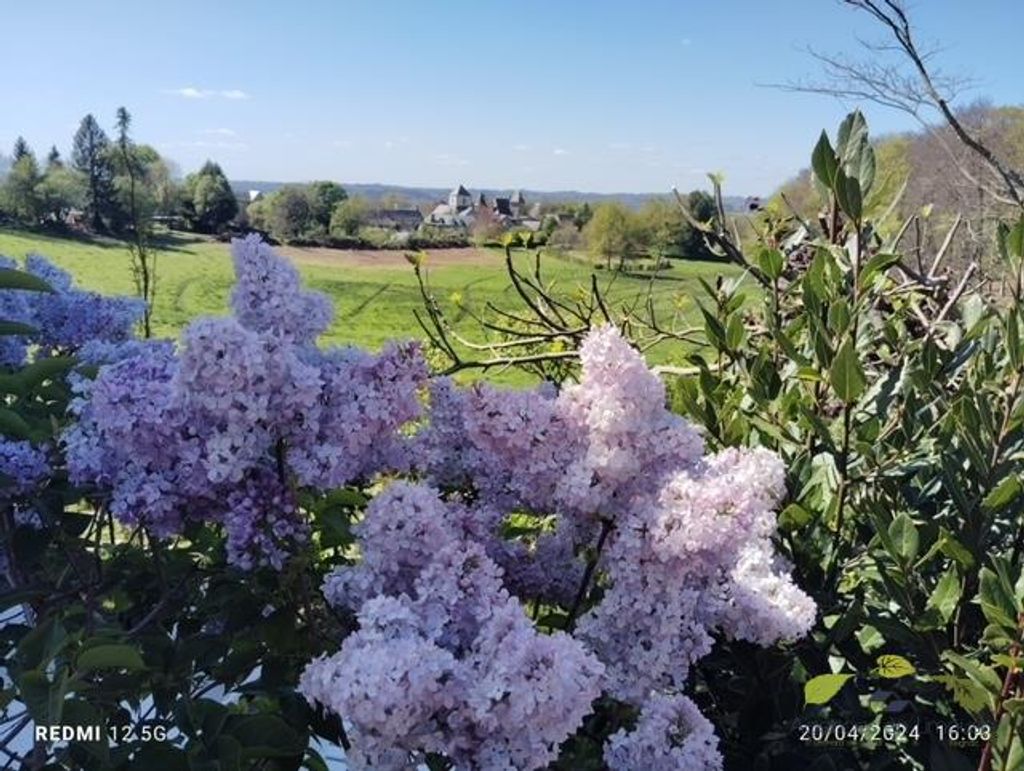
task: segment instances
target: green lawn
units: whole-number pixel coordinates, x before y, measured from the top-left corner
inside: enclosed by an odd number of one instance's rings
[[[383,266],[376,265],[374,256],[349,265],[345,253],[318,249],[314,260],[301,255],[295,261],[308,284],[334,298],[336,317],[324,343],[354,343],[376,349],[390,338],[422,337],[412,312],[422,306],[412,267],[391,253],[380,253]],[[225,313],[233,276],[227,244],[183,234],[174,234],[161,239],[157,265],[157,296],[154,317],[155,334],[173,337],[192,317]],[[130,293],[134,291],[127,250],[122,243],[107,239],[65,238],[0,229],[0,253],[19,259],[32,252],[40,253],[71,272],[81,286],[107,293]],[[454,264],[451,256],[442,264],[426,267],[432,289],[453,315],[458,315],[458,301],[468,308],[481,309],[488,300],[511,311],[520,308],[505,271],[503,252],[496,250],[467,252],[468,264]],[[659,280],[610,275],[597,270],[601,285],[607,288],[608,303],[622,305],[650,291],[662,317],[695,321],[700,318],[695,304],[697,275],[712,279],[719,274],[736,275],[736,269],[723,263],[678,262]],[[565,293],[583,292],[589,284],[591,269],[582,263],[545,254],[542,265],[545,277]],[[681,352],[663,349],[652,352],[651,360],[678,359]],[[457,326],[469,337],[475,333],[473,321],[463,317]],[[533,260],[524,251],[516,260]]]

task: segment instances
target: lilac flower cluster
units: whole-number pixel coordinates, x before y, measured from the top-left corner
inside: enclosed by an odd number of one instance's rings
[[[144,302],[136,298],[120,296],[108,296],[75,288],[70,274],[37,255],[28,255],[24,269],[43,279],[54,289],[53,293],[6,290],[0,293],[0,318],[30,324],[38,333],[31,339],[45,351],[74,351],[93,341],[116,343],[131,339],[134,328],[144,312]],[[1,363],[17,367],[25,361],[25,340],[6,338]],[[18,267],[13,261],[3,257],[2,267]]]
[[[712,725],[699,711],[692,701],[681,695],[657,695],[651,697],[644,705],[635,728],[631,732],[619,731],[608,739],[604,757],[611,771],[635,771],[640,768],[649,771],[715,771],[722,768],[722,759],[717,750],[718,741]]]
[[[428,752],[444,754],[460,768],[531,769],[544,767],[557,757],[559,744],[578,728],[599,693],[603,666],[568,634],[541,635],[502,582],[502,572],[480,542],[473,511],[459,503],[444,502],[434,488],[397,481],[373,500],[359,529],[364,559],[357,565],[329,577],[325,590],[331,602],[358,608],[359,631],[346,639],[339,653],[313,661],[304,672],[299,688],[312,701],[319,702],[350,721],[359,761],[369,767],[399,768]]]
[[[706,457],[700,436],[692,426],[666,409],[664,385],[613,327],[592,331],[581,348],[581,381],[562,390],[503,391],[481,384],[462,390],[444,379],[431,384],[428,425],[417,435],[419,472],[439,489],[469,491],[468,505],[455,493],[441,504],[434,489],[404,485],[378,497],[357,529],[362,551],[361,562],[337,569],[324,583],[328,602],[357,612],[362,628],[335,657],[312,664],[303,683],[306,695],[343,715],[379,763],[397,748],[404,761],[417,752],[442,752],[469,768],[480,763],[480,755],[458,755],[451,716],[464,709],[455,662],[415,646],[438,645],[460,662],[460,642],[484,634],[476,604],[467,612],[465,592],[456,582],[466,562],[448,563],[452,532],[463,540],[458,555],[474,554],[487,569],[475,584],[502,588],[476,592],[473,603],[493,595],[557,604],[579,618],[571,639],[600,661],[600,691],[640,709],[638,729],[610,740],[606,760],[614,768],[714,768],[721,765],[712,728],[682,695],[692,664],[710,652],[716,632],[764,644],[798,637],[812,625],[816,607],[792,582],[771,543],[777,503],[785,492],[783,469],[777,457],[763,450],[729,450]],[[422,655],[423,669],[380,648],[376,605],[385,598],[412,611],[396,641]],[[507,515],[518,510],[554,518],[554,528],[529,541],[503,539],[500,534]],[[447,686],[428,697],[404,687],[373,707],[384,712],[366,716],[366,696],[380,676],[392,682],[444,682]],[[590,582],[601,586],[600,601],[587,603],[585,554],[596,555]],[[405,699],[426,699],[415,726],[390,720],[414,708]],[[352,680],[352,670],[368,657],[376,658],[373,678]],[[524,766],[503,756],[493,767],[538,768],[547,757],[539,752]],[[479,752],[485,744],[474,728],[458,740]],[[431,605],[428,598],[448,583],[444,603]],[[516,684],[506,680],[503,699],[516,698]],[[591,689],[573,699],[564,691],[560,698],[577,707]],[[446,660],[443,676],[430,670]]]
[[[713,728],[683,694],[692,665],[711,650],[717,633],[766,645],[805,634],[817,609],[793,583],[771,540],[785,479],[779,459],[764,450],[728,450],[708,456],[696,428],[667,409],[664,385],[614,327],[593,330],[582,344],[580,381],[557,391],[549,386],[519,391],[430,379],[415,345],[392,344],[376,355],[352,348],[321,350],[314,343],[331,319],[326,298],[303,290],[296,272],[255,237],[232,244],[237,279],[230,318],[200,319],[186,328],[180,346],[108,338],[82,345],[81,356],[102,365],[96,380],[77,380],[76,423],[64,436],[72,481],[96,485],[109,493],[112,511],[122,520],[170,537],[195,520],[223,525],[229,561],[241,568],[279,567],[310,535],[298,494],[391,477],[354,527],[359,553],[328,576],[323,587],[328,602],[353,614],[359,625],[335,653],[310,662],[299,685],[308,699],[342,716],[354,745],[347,759],[352,767],[403,768],[435,752],[459,768],[530,769],[548,766],[602,695],[630,705],[640,714],[635,728],[609,738],[605,757],[610,768],[718,768],[721,764]],[[565,632],[542,633],[525,611],[527,604],[568,620]],[[510,525],[525,519],[537,526],[521,535],[510,535]]]
[[[14,496],[27,494],[33,490],[49,476],[51,470],[46,451],[33,445],[28,441],[0,438],[0,499],[9,499]]]
[[[330,305],[324,296],[302,290],[293,269],[255,237],[234,241],[232,248],[239,283],[232,298],[233,317],[197,319],[184,331],[180,352],[168,343],[90,344],[82,354],[103,366],[96,380],[77,380],[78,396],[72,406],[78,420],[64,436],[71,480],[110,490],[111,510],[125,523],[143,525],[158,538],[178,534],[190,520],[224,524],[229,561],[244,569],[267,565],[280,568],[288,554],[308,537],[308,525],[296,502],[296,486],[326,489],[408,465],[408,441],[401,430],[420,415],[419,391],[427,373],[415,346],[391,346],[377,357],[353,349],[318,351],[313,342],[330,321]]]

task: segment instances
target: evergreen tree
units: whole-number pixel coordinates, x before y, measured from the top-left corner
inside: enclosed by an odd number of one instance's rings
[[[110,155],[110,143],[108,137],[90,113],[83,118],[74,138],[72,156],[72,162],[75,168],[82,172],[87,180],[86,212],[93,229],[100,230],[105,228],[104,220],[110,218],[116,206],[113,179],[113,166]]]
[[[32,152],[23,136],[18,136],[14,144],[12,155],[12,159],[15,163],[25,157],[32,154]]]
[[[64,165],[60,153],[54,144],[47,155],[47,170],[51,169],[62,168]]]

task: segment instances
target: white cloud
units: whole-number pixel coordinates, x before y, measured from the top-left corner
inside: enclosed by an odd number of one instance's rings
[[[523,152],[531,150],[531,146],[527,144],[517,144],[513,146],[513,150],[519,152]]]
[[[208,99],[218,97],[231,100],[242,100],[249,99],[250,95],[246,92],[240,89],[227,89],[223,90],[207,89],[203,89],[189,86],[180,88],[165,90],[165,93],[179,96],[188,99]]]
[[[559,156],[567,155],[568,151],[562,148],[556,148],[552,151],[554,155]]]
[[[469,161],[463,158],[447,153],[438,153],[431,157],[434,164],[445,166],[458,166],[460,167],[469,165]]]
[[[332,146],[343,149],[347,149],[353,147],[354,144],[352,140],[346,139],[337,139],[331,142]]]
[[[233,137],[237,135],[235,131],[229,128],[213,128],[211,129],[205,129],[198,132],[205,135],[223,136],[226,137]]]
[[[685,37],[681,39],[681,44],[684,46],[690,46],[692,42],[691,38]]]

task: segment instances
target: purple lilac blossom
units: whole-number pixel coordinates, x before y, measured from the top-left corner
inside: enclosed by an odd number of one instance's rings
[[[354,603],[367,596],[358,611],[360,630],[345,641],[337,655],[312,661],[301,678],[300,689],[308,699],[346,717],[359,757],[397,759],[401,764],[430,752],[444,753],[460,768],[537,769],[556,759],[559,745],[578,728],[599,694],[603,666],[568,634],[541,635],[504,585],[502,571],[472,534],[468,509],[460,503],[445,503],[432,488],[397,481],[370,504],[365,523],[360,526],[364,562],[340,569],[326,581],[325,592],[332,602]]]
[[[0,498],[9,499],[14,496],[29,494],[49,476],[51,470],[46,451],[33,445],[28,441],[0,438]]]
[[[421,415],[420,394],[428,373],[417,346],[395,344],[376,356],[350,348],[320,352],[311,343],[330,321],[325,297],[302,290],[295,270],[259,241],[251,238],[232,243],[238,282],[232,301],[235,317],[198,319],[184,330],[180,352],[171,345],[112,339],[94,340],[81,347],[84,360],[102,366],[95,380],[73,377],[75,423],[65,434],[69,471],[75,483],[96,485],[111,492],[111,510],[125,523],[143,525],[158,538],[178,534],[189,520],[224,523],[229,561],[244,570],[266,565],[279,569],[289,553],[305,543],[308,527],[295,502],[295,485],[324,491],[386,471],[397,472],[410,467],[411,440],[404,429]],[[65,289],[69,284],[57,269],[37,266],[37,270]],[[281,488],[271,490],[267,468],[275,469]]]
[[[620,731],[610,737],[605,746],[604,759],[611,771],[715,771],[722,768],[723,764],[713,726],[687,697],[680,695],[656,694],[644,703],[636,727],[631,731]]]
[[[26,270],[44,279],[55,289],[55,293],[34,293],[30,301],[30,322],[38,331],[38,341],[44,348],[75,350],[91,341],[122,342],[130,338],[136,325],[143,316],[145,304],[141,299],[130,297],[112,297],[74,288],[70,274],[55,266],[39,255],[32,254],[26,260]]]
[[[431,381],[417,345],[392,344],[376,355],[352,348],[318,350],[313,343],[331,320],[326,298],[301,289],[297,272],[255,237],[232,243],[238,282],[232,297],[233,317],[193,321],[180,348],[111,339],[84,343],[81,354],[101,368],[96,380],[74,380],[76,423],[65,435],[71,478],[110,491],[112,511],[125,522],[143,524],[158,536],[174,535],[191,519],[224,525],[229,562],[241,568],[282,567],[289,554],[308,542],[309,527],[297,503],[299,489],[321,492],[394,474],[418,475],[424,482],[393,481],[377,494],[356,526],[360,559],[333,571],[323,585],[329,603],[355,613],[360,625],[335,654],[309,663],[300,686],[307,698],[343,716],[355,745],[348,758],[358,767],[397,768],[421,762],[425,753],[442,753],[458,767],[541,768],[550,763],[602,693],[640,708],[637,729],[611,737],[605,755],[611,768],[718,768],[720,761],[712,728],[682,692],[692,665],[711,650],[715,632],[765,645],[804,634],[814,620],[815,604],[795,585],[772,543],[776,507],[786,492],[779,458],[763,450],[729,450],[706,456],[697,429],[666,408],[664,385],[615,328],[594,329],[582,344],[580,381],[557,392],[549,386],[516,392],[479,384],[462,389],[449,379]],[[601,586],[600,599],[583,608],[573,633],[540,634],[520,603],[536,599],[570,609],[600,534],[602,547],[593,580]],[[545,531],[526,538],[503,536],[503,524],[517,511],[544,519]],[[61,275],[40,267],[64,291],[73,291]]]

